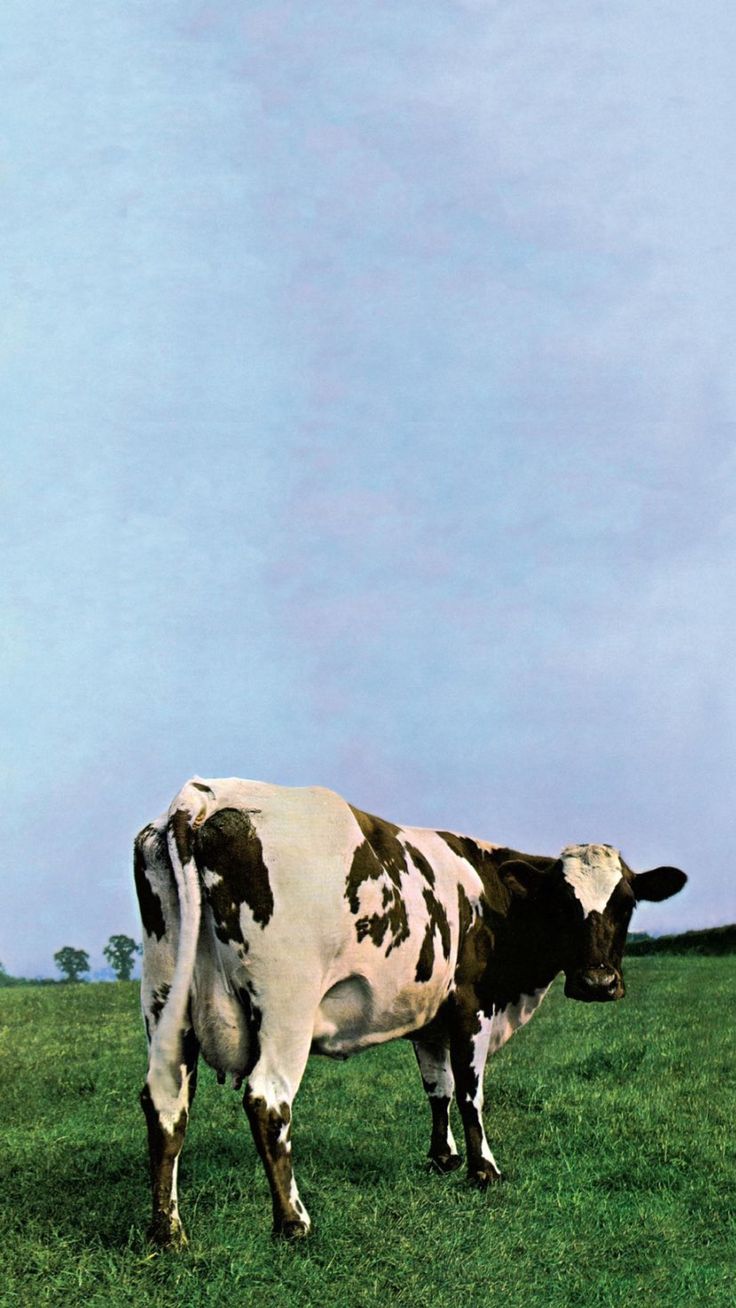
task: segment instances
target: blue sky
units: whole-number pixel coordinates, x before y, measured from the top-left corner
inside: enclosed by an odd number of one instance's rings
[[[0,959],[17,974],[53,973],[52,953],[65,943],[88,949],[96,966],[110,933],[139,933],[130,883],[130,840],[193,772],[332,786],[361,806],[403,822],[454,828],[541,854],[585,839],[616,844],[635,868],[674,862],[692,876],[683,895],[637,914],[639,930],[686,929],[735,919],[736,899],[727,852],[734,776],[734,368],[736,96],[733,77],[736,13],[724,0],[616,4],[417,0],[370,3],[65,3],[6,0],[4,30],[0,401],[9,454],[4,467],[4,903]]]

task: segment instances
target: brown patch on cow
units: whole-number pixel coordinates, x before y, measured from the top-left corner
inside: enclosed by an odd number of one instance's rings
[[[149,1011],[155,1023],[157,1024],[166,1002],[171,988],[169,984],[163,983],[158,990],[154,989],[150,1005]]]
[[[459,943],[458,957],[455,978],[457,987],[478,987],[486,975],[494,947],[494,938],[482,918],[478,917],[471,925]]]
[[[268,1108],[265,1100],[246,1091],[243,1102],[258,1152],[263,1162],[272,1195],[274,1234],[292,1238],[299,1238],[307,1234],[308,1226],[303,1217],[304,1211],[300,1202],[295,1206],[291,1199],[291,1183],[293,1175],[290,1144],[291,1122],[291,1108],[285,1101],[276,1108]]]
[[[439,932],[442,951],[445,959],[449,959],[451,944],[451,932],[445,908],[435,895],[430,887],[425,887],[423,894],[428,914],[428,920],[415,974],[416,981],[425,982],[430,979],[434,970],[434,943],[435,931]]]
[[[458,900],[459,932],[461,941],[465,937],[475,918],[475,912],[470,900],[462,885],[458,883]]]
[[[457,976],[459,990],[469,986],[474,994],[473,1002],[488,1016],[538,989],[548,986],[564,965],[568,943],[564,932],[552,918],[550,906],[532,897],[525,899],[511,893],[501,874],[504,864],[523,861],[540,873],[542,886],[556,885],[559,860],[543,856],[528,855],[507,847],[485,848],[469,837],[439,832],[449,847],[473,867],[481,880],[483,891],[476,915],[462,886],[458,886],[460,930]]]
[[[192,781],[191,786],[206,794],[207,794],[213,798],[215,797],[214,791],[208,786],[200,782]]]
[[[262,843],[247,813],[236,808],[223,808],[205,821],[196,836],[196,850],[198,864],[216,874],[219,878],[214,885],[207,887],[205,893],[214,917],[216,934],[223,943],[239,942],[245,944],[240,923],[240,911],[243,904],[248,906],[256,923],[263,928],[269,922],[274,910],[274,901],[267,867],[264,860]]]
[[[476,872],[482,881],[485,901],[493,911],[504,914],[508,909],[511,896],[498,874],[498,869],[505,861],[514,856],[514,851],[503,848],[495,849],[487,847],[470,837],[439,830],[438,834],[455,854],[466,861]],[[546,866],[551,860],[541,860]]]
[[[426,856],[409,842],[405,841],[405,849],[409,854],[415,866],[431,887],[434,887],[436,878],[434,871]]]
[[[451,932],[445,908],[441,901],[434,895],[430,889],[425,889],[423,893],[430,920],[434,928],[439,931],[440,939],[443,955],[447,960],[450,956],[451,942]]]
[[[175,811],[170,821],[170,825],[179,859],[182,865],[186,864],[192,857],[192,846],[191,831],[188,810],[181,808]]]
[[[364,836],[383,868],[399,877],[406,869],[405,849],[398,837],[401,827],[351,806],[350,807]]]
[[[136,836],[134,844],[134,880],[142,924],[147,934],[161,940],[165,934],[166,930],[161,900],[152,887],[147,874],[147,862],[145,850],[146,842],[159,832],[152,826],[147,826]],[[165,839],[159,836],[156,854],[159,861],[165,861],[166,865],[170,866]]]
[[[183,1143],[187,1124],[187,1112],[183,1109],[170,1134],[162,1128],[147,1085],[141,1090],[140,1101],[146,1120],[148,1131],[149,1161],[152,1195],[152,1218],[147,1233],[150,1241],[164,1248],[181,1248],[186,1246],[187,1239],[178,1217],[172,1195],[174,1167]]]
[[[430,980],[434,967],[434,927],[431,921],[427,923],[414,978],[418,982],[426,982]]]
[[[475,867],[480,856],[487,851],[482,850],[479,844],[472,838],[445,831],[437,831],[438,835],[458,857],[464,858]]]
[[[451,1150],[448,1142],[450,1097],[434,1095],[425,1082],[432,1118],[431,1140],[428,1155],[431,1169],[443,1174],[448,1174],[461,1166],[462,1160],[461,1156]]]
[[[434,870],[425,855],[408,841],[405,847],[415,867],[427,883],[423,891],[423,895],[428,914],[428,921],[417,965],[416,981],[428,981],[434,968],[434,939],[435,929],[439,932],[443,957],[449,959],[451,946],[451,932],[445,908],[434,892],[436,881]]]
[[[409,937],[409,924],[401,886],[401,876],[407,871],[406,852],[396,834],[401,830],[398,826],[350,807],[365,838],[355,851],[346,882],[346,895],[352,914],[357,915],[360,911],[360,888],[367,881],[388,877],[388,883],[383,886],[382,901],[383,911],[359,917],[356,923],[356,932],[359,941],[369,937],[377,947],[381,947],[387,936],[386,956]]]

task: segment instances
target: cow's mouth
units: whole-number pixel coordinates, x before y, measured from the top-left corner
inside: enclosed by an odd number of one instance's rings
[[[566,997],[583,1002],[608,1002],[624,998],[625,990],[622,977],[615,969],[599,966],[578,972],[567,974],[564,991]]]

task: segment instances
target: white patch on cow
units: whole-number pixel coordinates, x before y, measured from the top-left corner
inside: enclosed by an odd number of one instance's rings
[[[450,1063],[449,1050],[442,1056],[437,1056],[432,1048],[418,1044],[415,1047],[422,1078],[427,1083],[432,1083],[435,1088],[426,1090],[429,1097],[447,1098],[452,1099],[454,1092],[454,1079]]]
[[[480,1013],[480,1031],[472,1037],[473,1053],[471,1065],[477,1081],[477,1088],[475,1097],[471,1100],[480,1112],[483,1104],[483,1080],[493,1020]]]
[[[535,992],[522,994],[516,1002],[508,1005],[504,1008],[495,1010],[490,1020],[491,1026],[489,1037],[489,1050],[493,1053],[503,1046],[513,1034],[531,1018],[545,996],[549,987],[538,988]]]
[[[173,1136],[182,1113],[188,1111],[189,1101],[189,1077],[186,1066],[183,1062],[178,1069],[178,1085],[175,1079],[177,1073],[167,1067],[163,1073],[159,1067],[157,1075],[152,1075],[153,1069],[149,1071],[148,1081],[149,1091],[162,1128],[168,1135]]]
[[[601,914],[623,875],[619,852],[609,846],[589,845],[568,846],[562,851],[563,871],[564,878],[572,888],[583,909],[584,917],[595,911]]]
[[[490,1163],[497,1172],[500,1171],[490,1148],[485,1134],[485,1130],[483,1129],[481,1145],[481,1155],[484,1160]]]
[[[311,1220],[300,1198],[295,1178],[292,1174],[290,1185],[289,1198],[289,1202],[304,1224],[308,1231],[311,1226]]]
[[[361,883],[358,890],[359,910],[355,917],[370,917],[374,915],[383,916],[386,912],[386,907],[384,903],[384,890],[388,891],[389,895],[393,898],[394,892],[393,887],[388,875],[384,874],[374,879],[368,879]]]
[[[451,1067],[448,1048],[439,1057],[432,1048],[416,1043],[415,1051],[428,1098],[440,1098],[448,1100],[448,1123],[446,1133],[446,1142],[451,1153],[457,1153],[457,1145],[449,1121],[449,1110],[455,1091],[454,1078]],[[431,1084],[433,1088],[427,1088],[427,1083]]]
[[[291,1105],[303,1070],[301,1057],[300,1064],[299,1076],[291,1078],[281,1072],[267,1071],[258,1064],[250,1075],[248,1083],[250,1095],[263,1100],[268,1110],[280,1113],[282,1104]],[[288,1067],[288,1050],[283,1053],[284,1066]],[[306,1053],[302,1061],[306,1064]],[[293,1081],[297,1082],[296,1086]]]
[[[203,873],[203,882],[206,888],[210,889],[222,882],[222,876],[218,873],[209,869],[205,869]]]
[[[483,1120],[484,1088],[484,1073],[488,1050],[493,1027],[493,1019],[480,1014],[480,1031],[472,1038],[473,1054],[471,1065],[477,1079],[477,1086],[475,1095],[470,1099],[477,1113],[481,1132],[481,1155],[484,1160],[490,1163],[498,1173],[499,1170],[487,1140]]]
[[[172,1167],[172,1173],[170,1203],[171,1207],[170,1211],[172,1223],[179,1223],[178,1200],[178,1176],[179,1154],[176,1155]]]

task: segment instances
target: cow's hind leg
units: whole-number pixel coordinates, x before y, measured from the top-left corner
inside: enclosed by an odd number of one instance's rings
[[[291,1134],[292,1105],[305,1068],[311,1041],[311,1021],[300,1030],[281,1028],[278,1040],[272,1040],[261,1030],[259,1037],[259,1057],[252,1070],[244,1098],[244,1105],[257,1149],[263,1163],[271,1190],[274,1234],[294,1239],[306,1236],[310,1228],[310,1218],[300,1198],[293,1172]]]
[[[187,1242],[178,1211],[177,1180],[178,1162],[184,1139],[190,1110],[196,1088],[198,1046],[193,1030],[188,1030],[182,1038],[182,1066],[176,1070],[183,1080],[174,1112],[163,1106],[150,1072],[140,1097],[141,1105],[147,1122],[152,1200],[152,1220],[148,1232],[149,1239],[164,1248],[182,1248]]]
[[[449,1044],[443,1041],[429,1042],[416,1040],[414,1048],[431,1111],[432,1121],[431,1138],[428,1154],[432,1167],[442,1173],[448,1173],[459,1167],[462,1161],[457,1149],[450,1125],[450,1108],[454,1094],[454,1079],[451,1066]]]

